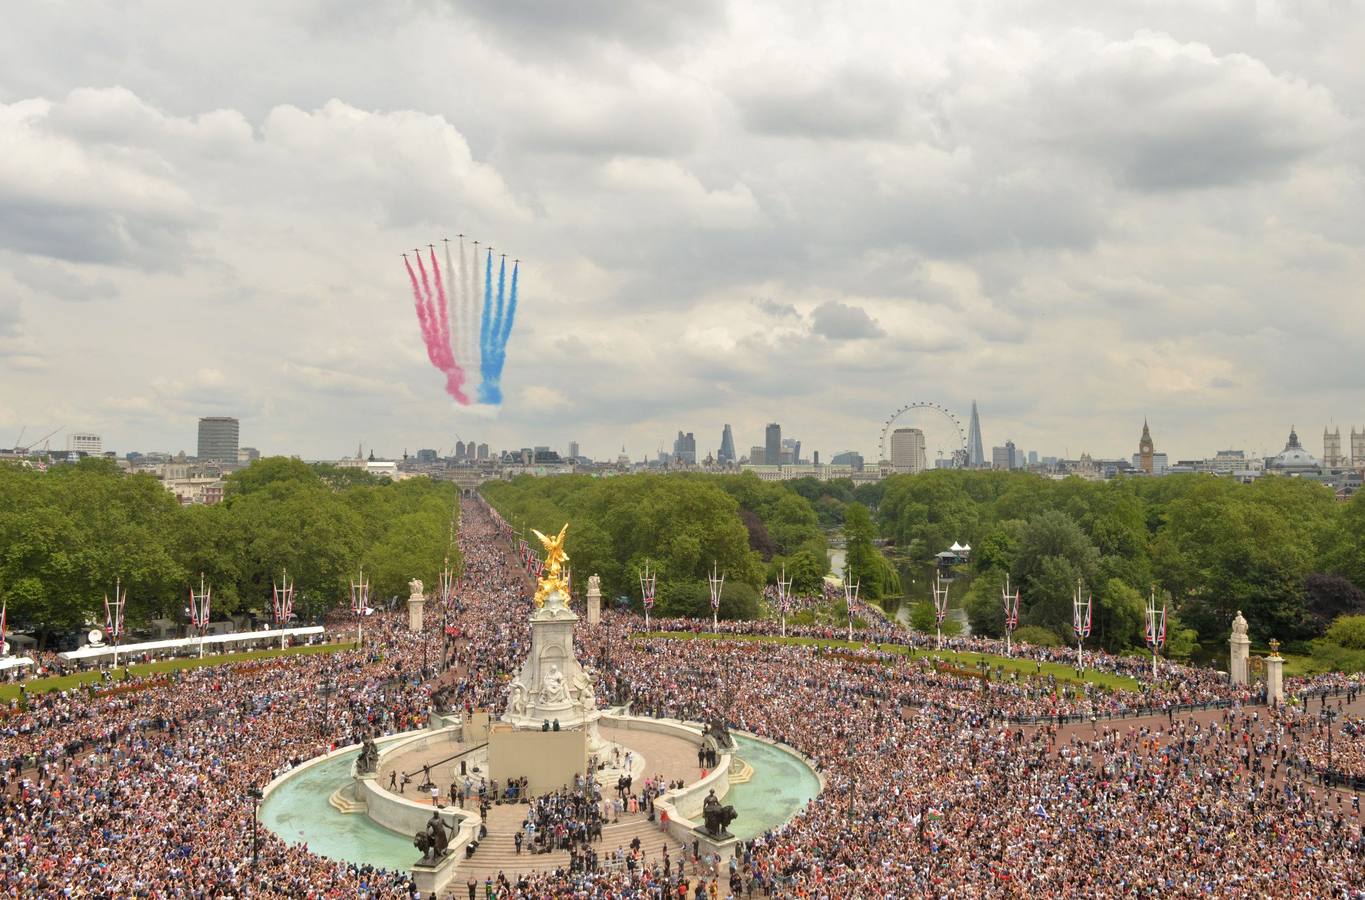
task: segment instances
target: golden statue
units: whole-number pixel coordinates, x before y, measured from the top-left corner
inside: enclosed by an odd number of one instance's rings
[[[539,581],[534,600],[537,609],[542,608],[546,597],[557,589],[565,596],[567,603],[568,587],[563,577],[563,562],[569,559],[563,548],[568,523],[565,523],[558,535],[552,538],[532,528],[533,534],[537,537],[545,548],[546,554],[544,574]]]

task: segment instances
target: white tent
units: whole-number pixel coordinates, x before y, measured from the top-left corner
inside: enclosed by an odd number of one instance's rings
[[[302,627],[208,635],[201,639],[196,637],[123,644],[116,649],[121,658],[148,652],[197,648],[202,644],[206,648],[230,649],[232,645],[250,642],[277,640],[283,637],[302,637],[324,634],[323,626]],[[58,654],[64,659],[77,661],[96,660],[108,656],[112,657],[116,651],[114,645],[102,644],[98,645],[88,645],[77,650]]]

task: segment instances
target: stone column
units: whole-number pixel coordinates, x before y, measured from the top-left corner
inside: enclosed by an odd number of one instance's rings
[[[600,622],[601,601],[600,582],[599,578],[595,575],[589,579],[587,594],[587,621],[590,626],[597,626]]]
[[[1266,677],[1266,689],[1267,703],[1272,706],[1281,706],[1284,700],[1283,685],[1283,668],[1284,660],[1278,653],[1279,642],[1275,640],[1270,640],[1271,655],[1265,659]]]
[[[408,623],[410,632],[421,632],[423,624],[423,614],[425,599],[421,594],[413,594],[408,600],[408,610],[409,616]]]
[[[1233,685],[1247,685],[1249,680],[1248,671],[1249,649],[1250,641],[1246,635],[1234,632],[1229,640],[1230,648],[1230,680]]]

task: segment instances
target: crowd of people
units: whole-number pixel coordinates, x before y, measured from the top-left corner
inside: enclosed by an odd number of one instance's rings
[[[789,823],[744,843],[733,862],[715,868],[683,844],[649,859],[636,848],[609,851],[592,844],[615,798],[592,793],[591,783],[530,802],[522,840],[572,849],[571,863],[551,872],[514,872],[475,886],[484,897],[790,897],[1271,895],[1365,897],[1365,848],[1357,797],[1319,783],[1330,728],[1333,767],[1365,772],[1365,726],[1351,707],[1361,683],[1337,676],[1289,683],[1295,702],[1272,709],[1213,673],[1163,663],[1154,678],[1148,661],[1087,653],[1087,665],[1139,680],[1138,695],[1102,692],[1042,677],[986,676],[872,646],[839,651],[749,640],[638,640],[635,616],[607,612],[598,627],[579,626],[580,657],[594,668],[602,702],[629,703],[633,713],[725,723],[787,743],[818,767],[826,786]],[[338,863],[253,825],[259,788],[301,761],[361,738],[420,727],[436,687],[457,707],[501,709],[506,681],[529,649],[529,581],[479,502],[466,500],[459,529],[463,571],[453,602],[428,604],[423,634],[408,633],[405,615],[381,612],[365,621],[365,649],[216,667],[118,683],[121,690],[38,693],[0,713],[0,894],[4,896],[181,896],[414,898],[408,874]],[[880,620],[856,637],[930,649],[935,639]],[[1141,708],[1168,710],[1160,717],[1021,726],[1030,717],[1127,715]],[[1013,653],[1041,662],[1068,661],[1063,650],[1016,646]],[[721,623],[739,636],[772,634],[776,623]],[[957,637],[953,649],[997,653],[998,643]],[[1222,708],[1176,717],[1177,705],[1217,702]],[[647,783],[635,806],[643,816],[660,784]],[[709,631],[712,623],[680,620],[662,628]],[[354,635],[354,621],[342,614],[335,624],[338,639]]]

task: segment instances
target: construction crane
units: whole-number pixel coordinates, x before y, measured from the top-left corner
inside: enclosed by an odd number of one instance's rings
[[[27,427],[25,424],[21,429],[21,431],[12,446],[16,450],[20,447],[24,434],[26,433]]]
[[[66,426],[59,426],[51,431],[47,434],[26,446],[16,446],[14,449],[16,453],[27,454],[35,447],[42,443],[45,452],[47,449],[47,443],[50,438],[62,430]]]

